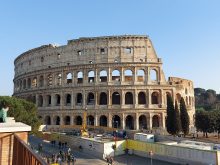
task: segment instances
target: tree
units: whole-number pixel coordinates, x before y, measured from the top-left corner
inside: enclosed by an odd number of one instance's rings
[[[16,122],[22,122],[26,124],[31,126],[32,128],[32,132],[34,132],[38,131],[39,125],[40,127],[41,122],[38,117],[37,114],[37,109],[35,105],[31,102],[29,102],[25,100],[16,98],[17,97],[1,96],[0,97],[0,103],[5,102],[9,107],[8,116],[13,117],[14,117]]]
[[[167,95],[167,113],[166,124],[166,128],[168,133],[173,135],[174,130],[173,128],[174,122],[173,118],[174,120],[174,109],[173,100],[171,96],[169,95]]]
[[[185,102],[183,98],[184,97],[181,97],[180,102],[180,116],[182,131],[184,134],[184,136],[188,134],[189,132],[189,123],[190,125],[189,117],[186,107]]]
[[[181,130],[181,123],[179,110],[177,101],[175,101],[174,117],[174,124],[173,122],[174,130],[174,135],[178,135]]]

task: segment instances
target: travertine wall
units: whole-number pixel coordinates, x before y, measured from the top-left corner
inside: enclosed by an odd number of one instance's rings
[[[123,36],[96,37],[92,38],[81,38],[68,41],[68,45],[60,46],[48,45],[33,49],[26,52],[17,57],[15,61],[14,96],[23,98],[34,101],[38,107],[39,116],[43,118],[44,123],[48,125],[82,125],[83,111],[87,110],[87,125],[104,126],[126,129],[152,129],[152,127],[158,127],[165,128],[166,106],[166,95],[170,94],[173,98],[179,100],[181,96],[185,99],[192,124],[193,124],[193,116],[195,111],[194,98],[193,81],[171,77],[166,82],[162,67],[162,60],[158,58],[151,41],[147,36],[135,35],[127,35]]]

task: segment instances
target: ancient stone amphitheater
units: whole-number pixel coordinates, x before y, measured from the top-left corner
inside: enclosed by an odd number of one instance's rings
[[[25,52],[16,58],[14,62],[15,67],[14,88],[14,96],[31,100],[37,104],[39,117],[43,120],[44,124],[56,127],[68,125],[74,126],[81,125],[83,120],[83,112],[87,110],[87,125],[97,127],[111,127],[121,129],[134,130],[160,128],[165,128],[166,108],[166,96],[170,95],[179,102],[182,96],[185,100],[190,117],[191,125],[193,122],[193,116],[195,112],[193,82],[182,78],[170,77],[166,81],[162,66],[162,60],[158,58],[151,41],[148,36],[142,35],[124,35],[120,36],[111,36],[82,38],[69,40],[67,45],[59,46],[48,44]]]

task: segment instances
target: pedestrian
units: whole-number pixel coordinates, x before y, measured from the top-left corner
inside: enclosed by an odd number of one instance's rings
[[[68,152],[69,155],[71,151],[71,148],[69,147],[67,152]]]
[[[62,165],[62,158],[61,160],[60,156],[58,156],[57,161],[58,164],[61,165]]]

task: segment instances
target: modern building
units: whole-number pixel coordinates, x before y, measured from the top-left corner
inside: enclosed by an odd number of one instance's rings
[[[134,130],[158,128],[165,128],[166,108],[166,96],[170,95],[179,102],[182,96],[185,100],[190,118],[190,123],[193,124],[193,118],[195,111],[193,82],[182,78],[170,77],[166,81],[162,66],[162,61],[157,55],[151,41],[148,36],[142,35],[123,35],[120,36],[89,37],[69,40],[67,45],[59,46],[48,44],[25,52],[17,57],[14,62],[15,67],[14,88],[14,96],[31,100],[37,104],[39,116],[43,119],[44,124],[53,126],[58,125],[82,125],[83,113],[87,109],[87,124],[96,126],[109,127]]]

